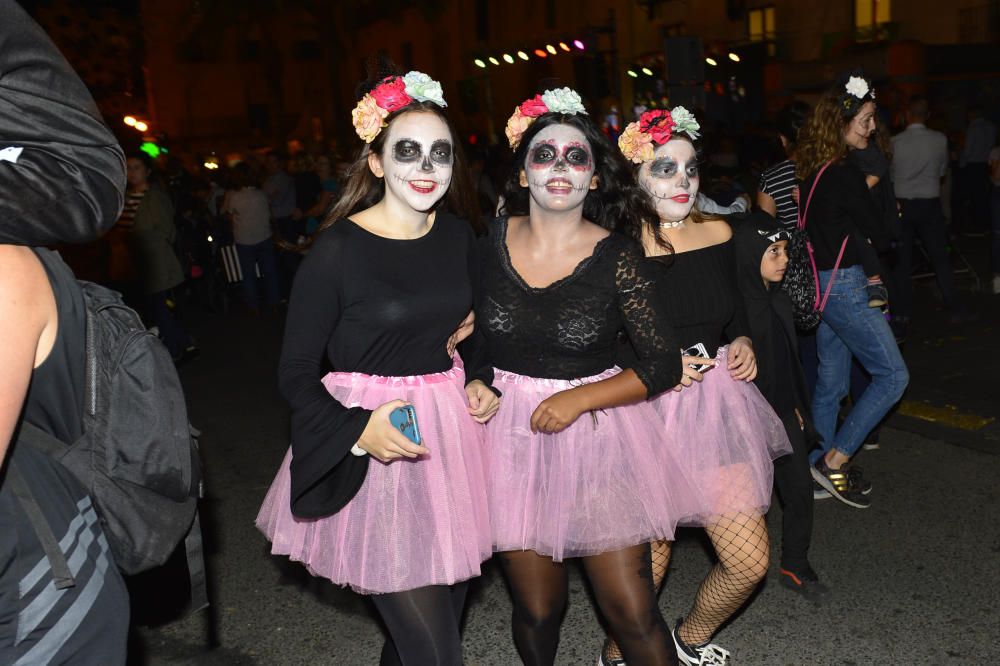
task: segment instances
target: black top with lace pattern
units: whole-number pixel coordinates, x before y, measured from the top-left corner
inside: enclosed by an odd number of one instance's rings
[[[577,265],[571,274],[542,289],[529,286],[512,266],[506,242],[507,218],[500,218],[491,224],[489,236],[481,240],[482,290],[476,309],[476,322],[487,338],[491,357],[496,367],[516,373],[539,378],[574,379],[595,375],[615,365],[618,335],[624,329],[636,349],[637,357],[629,364],[652,395],[676,385],[680,378],[679,346],[672,328],[662,312],[654,306],[653,282],[645,272],[641,248],[626,237],[613,233],[597,243],[592,254]]]

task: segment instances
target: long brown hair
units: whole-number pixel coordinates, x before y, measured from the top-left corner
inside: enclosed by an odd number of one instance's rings
[[[801,180],[805,180],[817,172],[826,162],[843,159],[847,155],[848,145],[844,137],[845,130],[863,105],[858,103],[850,114],[844,112],[843,95],[839,86],[825,92],[816,105],[812,113],[800,131],[798,148],[796,156],[796,176]]]
[[[372,142],[363,146],[347,171],[345,184],[338,199],[317,229],[317,234],[332,226],[336,221],[371,207],[381,201],[385,194],[385,180],[375,177],[368,165],[368,158],[371,152],[383,157],[389,128],[395,119],[407,113],[431,113],[441,118],[448,128],[452,138],[454,161],[452,180],[445,196],[436,204],[434,209],[447,211],[465,219],[478,231],[481,225],[480,212],[469,177],[465,157],[456,131],[438,105],[432,102],[421,102],[415,101],[405,107],[389,114],[385,120],[389,127],[384,128]]]

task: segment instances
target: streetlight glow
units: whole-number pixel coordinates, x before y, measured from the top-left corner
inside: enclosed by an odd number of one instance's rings
[[[569,46],[564,42],[559,42],[559,47],[564,51],[568,52],[571,50]]]
[[[477,58],[474,62],[477,67],[484,68],[486,67],[486,63],[482,60]]]
[[[585,48],[584,43],[580,40],[575,40],[574,39],[573,44],[576,48],[580,50],[584,50]]]
[[[638,74],[634,71],[630,69],[628,71],[627,69],[627,73],[630,77],[637,78],[638,76]]]
[[[728,55],[729,59],[734,62],[740,62],[740,58],[736,53],[730,52]]]
[[[653,72],[648,68],[647,67],[643,67],[641,71],[646,75],[648,76],[652,76]]]
[[[148,130],[148,124],[142,121],[137,121],[134,125],[135,129],[141,132],[144,132]]]
[[[706,57],[705,60],[706,63],[712,66],[717,66],[717,62],[714,58],[710,57]]]
[[[554,55],[557,53],[556,49],[553,45],[549,44],[546,46],[546,50],[551,54]]]
[[[547,54],[544,50],[540,49],[536,49],[534,52],[536,56],[540,57],[541,58],[546,58]]]
[[[518,51],[517,54],[519,58],[525,61],[529,60],[529,58],[528,54],[523,51]]]
[[[504,53],[506,54],[503,54],[503,60],[509,64],[513,64],[514,60],[512,56],[509,54]]]
[[[131,127],[135,126],[137,122],[136,118],[130,115],[126,115],[123,119],[124,124]]]
[[[494,57],[489,57],[488,59],[490,63],[494,65],[498,65],[500,64],[498,60]]]

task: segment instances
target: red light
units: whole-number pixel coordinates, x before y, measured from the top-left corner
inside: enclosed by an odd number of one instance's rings
[[[469,145],[476,145],[478,142],[478,138],[476,134],[473,134],[469,135],[468,140]]]
[[[546,58],[548,54],[543,50],[541,49],[537,49],[533,52],[539,57],[542,58]]]

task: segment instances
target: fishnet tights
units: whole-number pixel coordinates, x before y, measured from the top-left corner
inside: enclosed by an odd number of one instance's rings
[[[693,605],[678,631],[679,638],[687,645],[698,645],[708,642],[717,629],[743,604],[766,574],[769,561],[769,541],[763,515],[738,514],[731,517],[720,517],[705,528],[719,560],[700,586]],[[670,560],[671,544],[667,540],[651,543],[652,571],[657,593],[661,589]],[[622,655],[612,638],[605,643],[605,657],[618,660]]]

